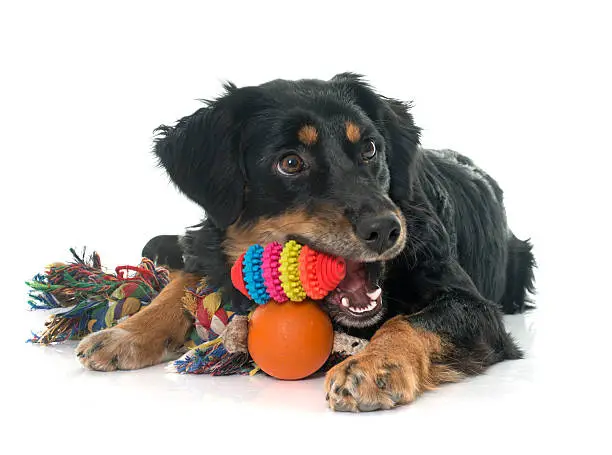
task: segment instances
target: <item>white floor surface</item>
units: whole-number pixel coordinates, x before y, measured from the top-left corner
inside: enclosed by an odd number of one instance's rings
[[[425,394],[412,404],[390,411],[356,415],[331,412],[325,405],[322,378],[291,382],[279,381],[260,375],[253,377],[210,377],[167,373],[162,365],[137,371],[106,373],[86,371],[76,361],[73,354],[74,343],[46,347],[14,342],[16,338],[25,339],[27,332],[13,333],[11,355],[12,368],[4,374],[4,413],[11,430],[7,435],[21,449],[12,453],[66,453],[67,446],[77,448],[80,453],[107,453],[109,449],[123,453],[133,449],[143,453],[177,452],[199,444],[208,447],[202,452],[250,453],[265,449],[267,453],[311,453],[315,450],[377,451],[387,447],[411,453],[418,449],[438,453],[490,453],[492,443],[497,453],[527,453],[571,448],[589,453],[610,453],[606,419],[594,412],[598,407],[607,415],[604,403],[609,402],[607,377],[603,376],[598,352],[606,334],[597,327],[601,321],[543,308],[524,315],[506,316],[506,325],[527,353],[525,359],[497,364],[484,375]],[[33,327],[39,327],[43,318],[33,312],[26,320]]]

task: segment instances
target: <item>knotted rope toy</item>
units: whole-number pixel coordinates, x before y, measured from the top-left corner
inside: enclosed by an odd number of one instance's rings
[[[79,339],[86,335],[115,325],[120,321],[134,314],[150,303],[153,299],[169,281],[169,273],[165,268],[155,266],[151,260],[144,258],[138,266],[125,266],[117,267],[114,274],[103,272],[99,255],[95,251],[86,263],[84,250],[80,257],[74,249],[70,249],[74,259],[73,263],[55,263],[48,266],[45,274],[37,274],[32,281],[26,283],[31,289],[29,293],[30,298],[28,302],[31,308],[37,310],[53,310],[55,314],[48,319],[42,332],[34,335],[29,341],[34,343],[47,344],[72,339]]]
[[[29,304],[32,310],[49,310],[53,311],[42,332],[27,341],[44,345],[82,338],[88,334],[113,326],[136,313],[150,303],[169,281],[169,273],[165,268],[157,266],[147,258],[143,258],[138,266],[118,266],[113,274],[103,271],[99,255],[94,252],[87,261],[84,250],[80,257],[72,248],[73,261],[68,263],[55,263],[47,267],[46,271],[27,283],[31,287]],[[186,289],[183,298],[184,307],[194,318],[194,326],[184,346],[186,353],[179,359],[169,364],[168,369],[174,372],[217,375],[254,374],[261,369],[249,354],[248,345],[249,320],[260,306],[254,303],[250,311],[244,314],[237,314],[231,310],[231,302],[224,301],[220,292],[210,287],[202,280],[194,289]],[[339,332],[334,332],[331,354],[320,370],[325,370],[347,357],[361,351],[368,341]],[[295,275],[295,258],[303,255],[295,253],[286,269]],[[275,305],[287,308],[292,304],[286,301],[281,306],[271,301],[269,309]],[[265,328],[263,332],[276,332]],[[307,283],[306,289],[311,289]]]

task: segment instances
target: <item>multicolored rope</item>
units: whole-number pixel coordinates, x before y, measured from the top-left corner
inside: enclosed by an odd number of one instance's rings
[[[168,366],[169,370],[182,373],[221,375],[246,374],[257,370],[250,358],[245,343],[241,341],[240,345],[229,343],[227,337],[233,328],[240,326],[239,322],[243,322],[242,333],[237,337],[246,339],[246,316],[239,315],[231,311],[228,305],[223,305],[221,293],[202,282],[194,289],[187,289],[183,298],[183,306],[194,318],[194,327],[185,346],[191,350]]]
[[[31,282],[26,282],[30,288],[28,303],[32,309],[54,310],[55,312],[46,323],[43,332],[34,335],[29,341],[34,343],[47,344],[80,338],[89,333],[113,326],[123,319],[137,312],[144,306],[148,305],[169,281],[169,272],[161,267],[156,267],[150,259],[144,258],[138,267],[126,266],[117,267],[114,274],[105,273],[101,268],[99,256],[95,251],[87,262],[72,249],[74,261],[68,264],[58,263],[49,266],[44,274],[37,274]]]

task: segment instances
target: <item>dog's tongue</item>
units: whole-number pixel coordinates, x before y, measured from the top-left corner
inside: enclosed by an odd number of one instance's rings
[[[365,269],[361,263],[351,261],[347,261],[346,268],[346,274],[345,278],[341,281],[337,288],[339,290],[347,292],[354,292],[366,287],[366,274]]]
[[[374,302],[378,302],[382,290],[379,287],[372,291],[367,288],[367,281],[365,269],[362,264],[357,262],[347,261],[347,269],[346,276],[333,293],[333,300],[338,304],[348,308],[362,310],[372,310],[375,306]]]

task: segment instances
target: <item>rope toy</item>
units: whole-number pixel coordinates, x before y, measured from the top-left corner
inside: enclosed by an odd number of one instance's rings
[[[73,263],[55,263],[48,266],[45,273],[36,275],[32,281],[26,283],[31,289],[28,303],[33,310],[52,310],[56,313],[48,319],[42,332],[34,335],[29,341],[34,343],[47,344],[72,339],[79,339],[86,335],[115,325],[125,318],[131,316],[150,303],[153,299],[169,281],[169,273],[165,268],[155,266],[151,260],[143,258],[139,266],[121,266],[116,268],[114,274],[103,272],[99,255],[95,251],[86,262],[84,250],[80,257],[74,249],[70,249],[74,259]]]
[[[281,303],[288,301],[300,302],[307,298],[315,300],[320,300],[337,287],[346,275],[346,264],[344,259],[316,251],[291,240],[282,245],[276,241],[263,247],[256,244],[251,246],[234,264],[231,270],[232,282],[236,288],[258,305],[266,304],[271,300]]]

